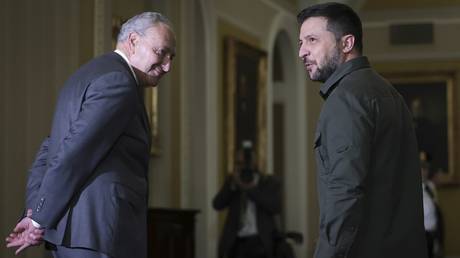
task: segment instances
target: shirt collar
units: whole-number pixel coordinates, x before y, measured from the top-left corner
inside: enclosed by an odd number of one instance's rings
[[[366,56],[361,56],[356,58],[355,58],[344,63],[339,66],[336,70],[326,81],[320,88],[320,94],[325,100],[333,90],[338,82],[344,77],[348,74],[354,71],[365,68],[369,68],[370,64]]]
[[[118,54],[125,60],[129,67],[135,79],[137,84],[139,85],[139,82],[135,73],[127,57],[123,52],[118,49],[114,50],[114,52]]]

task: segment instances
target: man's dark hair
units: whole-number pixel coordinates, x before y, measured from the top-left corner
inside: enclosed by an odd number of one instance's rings
[[[356,12],[350,7],[344,4],[332,2],[329,3],[319,4],[311,6],[302,10],[297,16],[297,20],[300,26],[305,20],[312,17],[323,17],[327,19],[327,29],[334,34],[337,41],[343,36],[350,34],[355,37],[355,41],[354,48],[360,53],[362,53],[363,46],[362,39],[362,24],[360,19]]]

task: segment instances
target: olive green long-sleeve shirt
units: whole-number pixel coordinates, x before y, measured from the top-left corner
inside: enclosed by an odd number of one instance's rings
[[[315,254],[316,258],[348,257],[353,258],[405,258],[409,257],[426,258],[426,253],[423,220],[422,195],[420,169],[416,138],[414,133],[411,115],[402,97],[392,86],[372,69],[366,57],[358,57],[341,65],[322,86],[320,92],[325,100],[320,116],[315,136],[315,149],[317,161],[317,177],[320,211],[320,232]]]

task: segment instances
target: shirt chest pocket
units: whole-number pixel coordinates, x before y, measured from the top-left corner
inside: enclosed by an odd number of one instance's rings
[[[316,158],[317,163],[319,171],[323,174],[328,174],[329,172],[329,160],[326,147],[324,143],[320,132],[316,132],[315,137],[314,143],[314,147]]]

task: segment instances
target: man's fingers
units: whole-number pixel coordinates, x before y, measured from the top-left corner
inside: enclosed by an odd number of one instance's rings
[[[29,241],[29,244],[32,246],[36,246],[40,245],[43,241],[39,240],[33,240]]]
[[[25,218],[19,222],[16,226],[13,231],[6,239],[7,244],[7,248],[18,247],[18,248],[15,252],[16,256],[20,253],[25,249],[31,246],[40,245],[43,241],[44,229],[34,228],[30,223],[30,218]]]
[[[31,245],[27,243],[24,243],[23,245],[16,250],[15,254],[18,255],[19,253]]]
[[[8,237],[7,235],[7,239],[13,240],[11,239],[19,238],[19,235],[15,233],[11,233]]]
[[[8,237],[6,240],[7,243],[7,247],[22,245],[24,242],[25,241],[21,238],[16,237],[12,238]]]
[[[15,243],[9,243],[5,246],[8,248],[14,247],[22,245],[23,244]]]
[[[44,235],[44,229],[34,229],[33,232],[33,234],[38,235]]]
[[[19,238],[17,234],[13,233],[10,234],[10,235],[6,237],[5,241],[8,243],[10,243],[14,241],[17,241]]]
[[[34,229],[33,231],[28,234],[28,239],[30,239],[34,241],[33,245],[35,245],[40,244],[40,243],[43,239],[44,234],[44,230],[38,229]]]
[[[40,241],[43,237],[44,236],[37,234],[39,235],[31,233],[29,235],[29,239],[33,240],[34,241]]]
[[[15,241],[8,243],[6,247],[8,248],[13,247],[20,246],[24,244],[24,241]]]
[[[18,233],[23,232],[26,228],[24,224],[21,222],[23,221],[19,222],[16,226],[13,231],[14,233]]]

